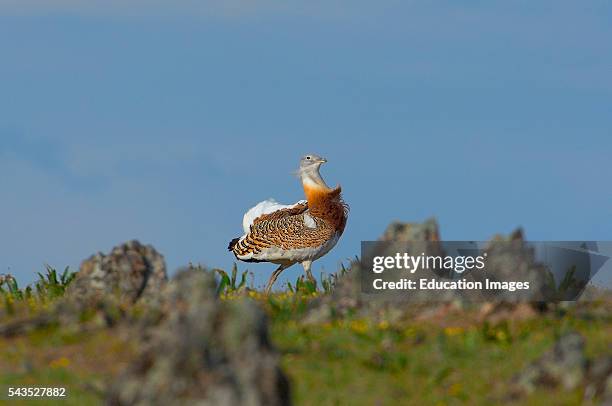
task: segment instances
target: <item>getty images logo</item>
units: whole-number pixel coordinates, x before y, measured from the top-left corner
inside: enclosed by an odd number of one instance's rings
[[[377,256],[373,257],[373,272],[378,274],[388,270],[406,270],[411,273],[415,273],[417,269],[434,270],[452,270],[459,274],[473,269],[482,270],[485,268],[486,252],[478,256],[444,256],[436,255],[436,256],[421,254],[416,256],[405,253],[398,253],[393,256]]]

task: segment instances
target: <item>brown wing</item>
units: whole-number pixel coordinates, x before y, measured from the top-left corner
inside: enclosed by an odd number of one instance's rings
[[[305,224],[304,217],[307,211],[307,204],[301,204],[291,208],[278,210],[272,213],[263,215],[257,218],[251,226],[249,233],[242,240],[234,241],[230,248],[238,258],[252,254],[259,257],[253,259],[267,260],[259,255],[263,250],[272,247],[288,250],[320,246],[334,237],[336,230],[330,223],[322,219],[312,217],[316,227],[309,227]]]
[[[307,203],[300,203],[290,208],[281,209],[268,214],[264,214],[256,218],[251,226],[251,229],[259,222],[281,219],[285,217],[299,215],[305,212],[308,208]]]

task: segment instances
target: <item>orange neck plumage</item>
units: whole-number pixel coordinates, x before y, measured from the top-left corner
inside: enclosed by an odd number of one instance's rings
[[[308,209],[313,216],[318,217],[334,225],[335,228],[342,232],[346,221],[346,206],[342,200],[341,195],[341,190],[340,185],[333,189],[328,187],[308,182],[303,182],[304,191],[308,204]]]

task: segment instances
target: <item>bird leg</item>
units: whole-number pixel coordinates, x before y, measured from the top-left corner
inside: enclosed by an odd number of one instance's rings
[[[303,260],[302,265],[306,274],[307,279],[313,283],[315,288],[316,288],[317,284],[316,280],[313,275],[312,276],[311,269],[312,261],[304,261]]]
[[[265,294],[269,294],[273,285],[278,277],[287,266],[283,264],[281,264],[272,274],[270,277],[265,289]]]

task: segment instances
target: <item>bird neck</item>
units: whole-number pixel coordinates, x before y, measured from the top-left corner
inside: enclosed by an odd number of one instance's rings
[[[343,231],[346,220],[346,212],[347,206],[342,202],[341,191],[340,185],[333,189],[328,187],[321,177],[318,171],[314,171],[310,173],[303,173],[301,177],[305,195],[308,202],[308,209],[311,215],[318,217],[332,224],[339,232]]]
[[[301,173],[301,180],[306,194],[306,189],[312,189],[321,192],[330,191],[331,189],[327,185],[321,176],[318,169],[306,171]]]
[[[301,178],[306,198],[311,209],[321,204],[325,197],[331,190],[320,175],[318,168],[301,172]]]

